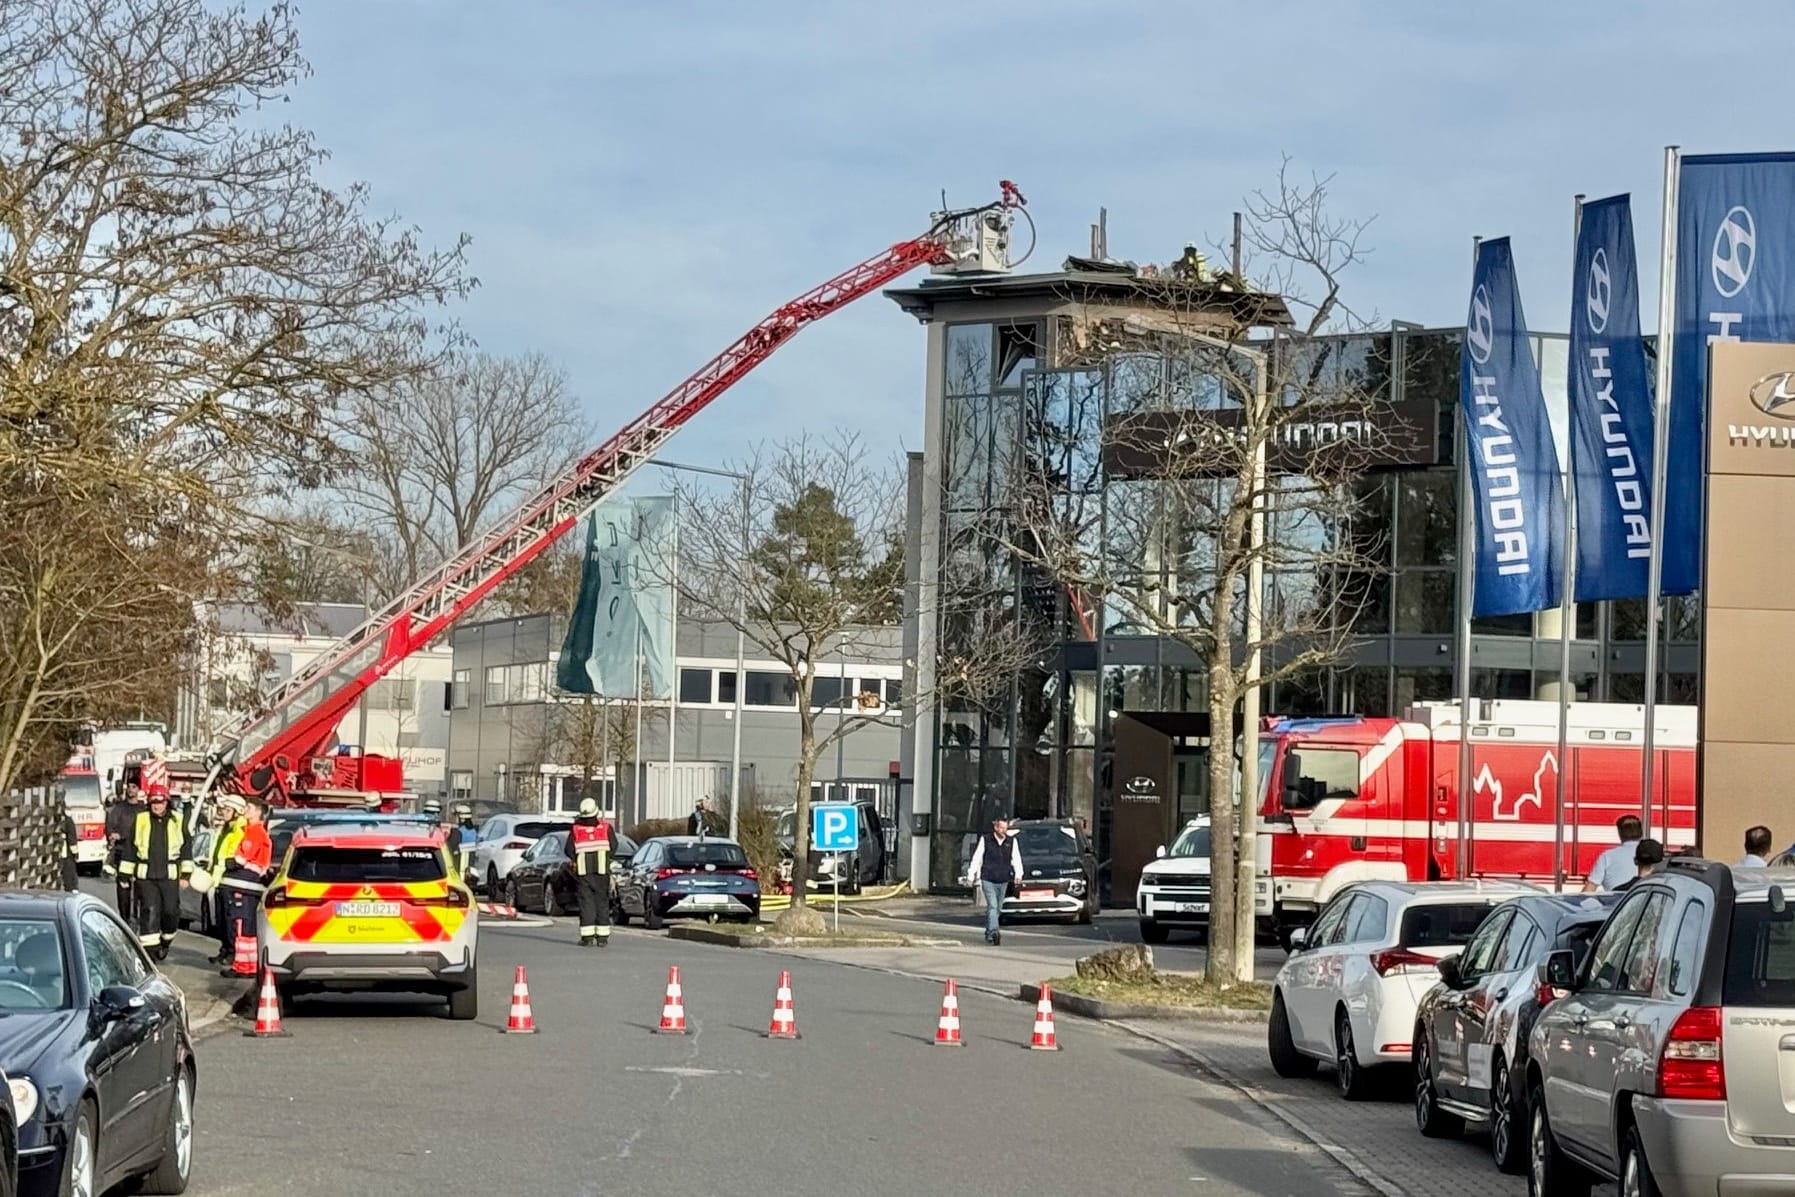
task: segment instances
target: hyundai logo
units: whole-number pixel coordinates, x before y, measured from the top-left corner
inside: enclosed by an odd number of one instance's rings
[[[1586,319],[1591,332],[1600,335],[1605,329],[1608,317],[1611,294],[1611,281],[1604,247],[1598,247],[1595,251],[1590,265],[1586,289]]]
[[[1765,376],[1752,385],[1748,393],[1751,403],[1766,415],[1782,420],[1795,420],[1795,410],[1790,409],[1790,405],[1795,404],[1795,371],[1782,371]]]
[[[1153,792],[1156,788],[1154,780],[1150,776],[1138,775],[1127,780],[1124,784],[1125,790],[1131,794],[1148,794]]]
[[[1755,265],[1755,223],[1750,211],[1741,206],[1734,206],[1726,213],[1717,229],[1712,249],[1711,274],[1714,286],[1723,298],[1732,298],[1741,292],[1748,283]]]
[[[1478,365],[1487,362],[1493,346],[1493,321],[1489,297],[1486,287],[1481,284],[1475,288],[1466,334],[1472,358]]]

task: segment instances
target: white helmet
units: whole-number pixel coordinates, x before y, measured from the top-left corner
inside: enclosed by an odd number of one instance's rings
[[[587,798],[581,801],[578,810],[579,815],[583,817],[595,817],[598,813],[598,807],[596,801],[591,798]]]

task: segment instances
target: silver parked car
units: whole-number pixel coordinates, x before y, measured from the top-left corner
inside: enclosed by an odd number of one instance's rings
[[[1554,952],[1540,968],[1540,981],[1563,993],[1541,1013],[1532,1034],[1528,1078],[1530,1108],[1529,1188],[1534,1197],[1585,1197],[1595,1180],[1616,1178],[1625,1197],[1759,1197],[1795,1193],[1795,875],[1689,859],[1631,883],[1578,968],[1569,952]]]

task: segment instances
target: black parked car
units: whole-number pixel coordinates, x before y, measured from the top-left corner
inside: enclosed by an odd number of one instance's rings
[[[1000,918],[1005,921],[1018,918],[1062,918],[1088,925],[1099,910],[1096,857],[1093,846],[1071,819],[1021,821],[1011,825],[1023,862],[1023,876],[1017,878],[1001,905]]]
[[[569,848],[570,831],[560,830],[546,835],[532,843],[508,875],[504,887],[505,901],[520,911],[539,909],[551,916],[578,910],[578,896]],[[638,849],[627,836],[617,833],[609,866],[612,877],[617,878]],[[613,897],[613,922],[619,921],[615,898]]]
[[[885,826],[875,803],[869,800],[857,800],[854,804],[858,809],[858,848],[852,853],[823,852],[813,848],[809,852],[808,888],[832,893],[839,885],[842,893],[859,893],[865,885],[880,884],[887,865]],[[795,807],[786,809],[780,814],[775,833],[780,850],[788,865],[794,849],[796,820]]]
[[[648,928],[657,930],[668,917],[695,917],[750,922],[758,915],[761,897],[758,876],[739,844],[726,838],[677,836],[645,840],[617,877],[616,913],[619,924],[639,914]]]
[[[84,894],[0,892],[0,1069],[8,1078],[17,1115],[20,1176],[25,1189],[94,1196],[134,1178],[144,1193],[173,1194],[186,1190],[192,1161],[196,1069],[184,998],[178,988],[157,970],[113,910]]]

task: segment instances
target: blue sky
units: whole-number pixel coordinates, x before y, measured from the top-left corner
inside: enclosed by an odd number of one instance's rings
[[[1463,320],[1472,235],[1512,235],[1526,309],[1535,329],[1563,330],[1568,309],[1572,195],[1633,192],[1647,326],[1654,321],[1662,146],[1676,142],[1693,152],[1795,147],[1781,47],[1795,38],[1795,5],[1741,0],[1716,11],[1693,3],[1163,3],[1123,0],[876,4],[856,0],[616,3],[591,0],[310,0],[299,19],[313,73],[279,115],[312,128],[333,152],[331,179],[369,181],[379,208],[399,212],[441,243],[468,232],[480,288],[458,315],[489,351],[541,350],[561,362],[601,431],[623,424],[777,304],[923,226],[943,187],[955,204],[994,199],[997,178],[1014,178],[1028,195],[1043,241],[1032,268],[1084,250],[1098,206],[1108,205],[1114,255],[1165,261],[1186,241],[1222,237],[1242,194],[1273,181],[1282,154],[1335,180],[1335,211],[1376,218],[1350,299],[1359,310],[1437,325]],[[880,451],[920,447],[924,334],[889,302],[874,296],[809,330],[685,430],[667,456],[716,464],[769,437],[847,427]]]

